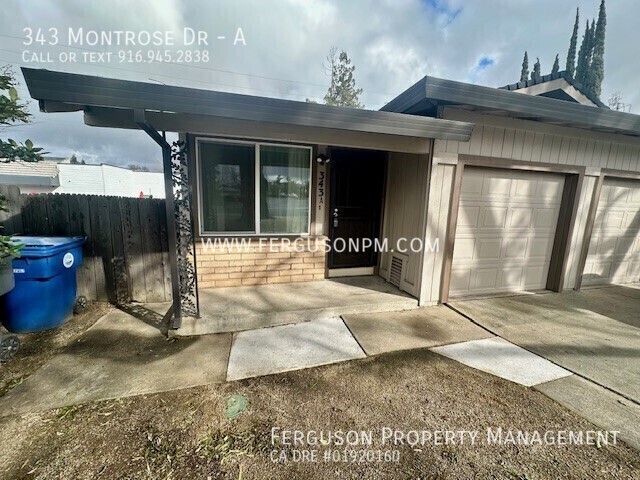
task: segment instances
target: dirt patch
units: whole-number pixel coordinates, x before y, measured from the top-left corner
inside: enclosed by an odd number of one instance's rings
[[[223,479],[331,479],[335,478],[446,479],[473,478],[538,479],[561,478],[640,478],[638,453],[623,444],[604,446],[528,446],[516,445],[382,446],[376,433],[372,447],[354,447],[398,450],[398,462],[380,460],[312,462],[272,461],[270,455],[274,449],[290,457],[295,448],[344,450],[336,446],[295,447],[272,443],[271,428],[329,431],[370,430],[378,433],[384,426],[400,430],[485,430],[489,427],[530,431],[598,429],[538,392],[474,370],[422,349],[385,355],[336,365],[212,386],[90,404],[0,420],[0,458],[0,477],[19,479]],[[225,417],[226,400],[235,392],[246,396],[250,406],[234,421]]]
[[[42,332],[18,335],[21,342],[20,348],[13,359],[6,363],[0,365],[0,398],[12,388],[21,383],[30,375],[38,369],[52,357],[77,340],[84,332],[113,307],[106,303],[96,302],[89,302],[86,310],[82,313],[74,316],[60,327]]]

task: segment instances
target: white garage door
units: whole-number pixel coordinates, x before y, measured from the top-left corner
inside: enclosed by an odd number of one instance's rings
[[[640,181],[605,178],[602,188],[583,276],[583,285],[610,283],[630,283],[640,281]]]
[[[507,170],[472,168],[466,167],[463,176],[451,274],[450,296],[487,294],[510,291],[538,290],[546,288],[547,278],[564,183],[564,176],[555,174]]]

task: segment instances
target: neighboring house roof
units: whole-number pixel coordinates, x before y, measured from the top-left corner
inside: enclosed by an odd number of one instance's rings
[[[40,101],[40,108],[45,111],[75,111],[84,110],[86,114],[106,118],[115,126],[122,128],[137,128],[134,118],[134,111],[139,110],[161,114],[164,129],[183,132],[185,123],[195,118],[219,119],[246,122],[299,126],[317,129],[326,129],[410,137],[423,139],[434,138],[467,141],[470,137],[473,125],[469,123],[423,117],[409,116],[396,113],[339,107],[295,101],[173,86],[114,79],[36,69],[21,68],[31,96]]]
[[[576,81],[567,71],[560,71],[556,73],[543,76],[539,79],[516,83],[500,87],[502,89],[537,95],[584,104],[588,104],[602,108],[609,108],[595,95],[585,89],[581,83]]]
[[[18,161],[4,162],[0,161],[0,184],[24,185],[39,186],[58,186],[59,184],[57,164],[46,162],[28,162]]]
[[[585,105],[542,96],[526,95],[511,91],[447,80],[426,76],[382,108],[383,111],[408,113],[419,115],[436,116],[438,106],[459,106],[473,110],[486,111],[518,118],[599,131],[636,136],[640,136],[640,116],[633,114]]]

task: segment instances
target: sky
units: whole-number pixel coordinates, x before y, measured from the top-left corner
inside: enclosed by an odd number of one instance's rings
[[[528,51],[531,69],[539,56],[543,74],[549,73],[557,53],[563,70],[577,6],[581,9],[581,35],[586,20],[597,16],[599,0],[136,0],[3,0],[3,10],[12,14],[0,16],[0,65],[12,65],[18,73],[20,98],[30,99],[18,67],[24,66],[84,74],[305,101],[307,97],[321,102],[329,83],[324,60],[332,45],[347,52],[355,67],[356,87],[364,89],[361,100],[369,110],[379,108],[425,75],[495,87],[518,81],[524,50]],[[30,139],[53,156],[76,156],[88,162],[121,165],[140,164],[158,172],[161,168],[161,152],[155,143],[143,132],[90,127],[83,124],[82,113],[39,113],[36,101],[29,102],[33,123],[0,130],[1,138]],[[640,62],[635,52],[636,21],[640,16],[640,3],[635,0],[608,0],[604,82],[602,98],[605,103],[611,93],[620,92],[633,113],[640,113]],[[90,44],[98,33],[129,30],[137,43],[149,34],[161,45],[115,45],[114,32],[112,45]],[[171,62],[136,62],[135,53],[140,50],[144,58],[169,50]],[[207,43],[185,45],[185,31],[207,34]],[[199,51],[200,61],[185,62],[185,52]],[[100,57],[96,52],[111,53]]]

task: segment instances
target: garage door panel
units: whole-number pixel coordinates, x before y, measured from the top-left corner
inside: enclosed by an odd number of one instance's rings
[[[502,229],[504,228],[507,214],[507,207],[497,207],[485,206],[482,210],[482,221],[480,227],[480,229],[484,230],[496,228]]]
[[[606,178],[603,183],[594,223],[583,274],[583,285],[615,283],[630,283],[640,281],[640,273],[637,266],[640,262],[640,181],[623,179]]]
[[[554,208],[541,208],[537,209],[534,218],[534,223],[533,227],[537,230],[541,228],[552,229],[555,231],[555,228],[557,224],[558,212],[558,207]]]
[[[526,289],[538,289],[542,288],[546,285],[548,270],[548,264],[546,265],[532,266],[528,266],[524,267],[524,280],[523,284]]]
[[[486,197],[509,197],[511,193],[512,179],[484,177],[482,195]]]
[[[531,246],[528,256],[533,259],[543,260],[550,261],[551,257],[554,237],[550,236],[540,236],[538,237],[533,237],[530,242]]]
[[[504,258],[507,259],[517,259],[515,258],[523,259],[527,257],[529,242],[529,238],[512,238],[504,240],[505,246]]]
[[[474,284],[472,288],[476,290],[490,289],[495,288],[498,278],[498,269],[494,267],[488,268],[480,268],[475,271],[475,278]]]
[[[461,228],[468,227],[478,227],[478,221],[480,217],[480,207],[466,204],[461,204],[459,210],[459,220]]]
[[[565,176],[552,174],[467,167],[463,175],[459,213],[451,271],[450,296],[469,295],[545,288]]]
[[[502,247],[502,240],[490,238],[486,239],[480,238],[475,241],[478,246],[478,254],[475,258],[491,261],[499,260],[501,255]]]
[[[533,219],[534,213],[533,208],[515,207],[510,210],[508,225],[511,228],[530,228]]]
[[[513,285],[521,285],[523,277],[523,267],[510,268],[503,268],[501,281],[499,287],[504,288],[508,288]]]
[[[520,199],[532,199],[536,197],[540,189],[539,190],[538,182],[532,179],[516,179],[513,183],[515,187],[514,191],[512,191],[510,197]]]

